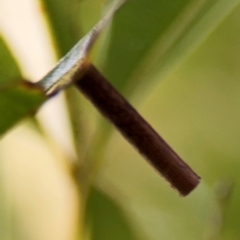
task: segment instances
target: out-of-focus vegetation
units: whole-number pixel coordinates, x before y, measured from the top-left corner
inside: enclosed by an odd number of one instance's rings
[[[240,31],[239,27],[240,15],[240,6],[237,0],[215,0],[211,1],[177,0],[168,1],[152,0],[129,0],[116,16],[110,28],[106,31],[92,55],[92,60],[113,84],[138,108],[141,113],[151,124],[194,169],[203,178],[200,186],[187,198],[180,198],[142,158],[93,108],[74,88],[66,89],[66,107],[68,111],[75,150],[71,153],[65,152],[54,138],[44,130],[39,120],[31,118],[9,131],[9,127],[31,113],[44,100],[41,94],[29,88],[25,94],[17,91],[15,87],[21,77],[16,63],[7,49],[5,43],[0,42],[0,134],[5,133],[0,143],[0,239],[26,239],[37,240],[60,239],[65,240],[86,239],[99,240],[114,239],[118,240],[199,239],[213,240],[218,239],[236,240],[240,238],[239,220],[240,216],[239,209],[240,197],[238,171],[240,163],[240,114],[239,79]],[[108,7],[106,0],[65,1],[43,0],[37,2],[39,18],[45,18],[57,57],[64,55],[80,37],[88,31],[104,13]],[[65,117],[56,114],[57,119]]]

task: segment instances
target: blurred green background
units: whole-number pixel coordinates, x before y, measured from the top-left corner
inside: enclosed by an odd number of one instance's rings
[[[240,127],[239,67],[240,43],[240,6],[237,1],[223,0],[206,1],[176,0],[169,1],[149,0],[133,0],[126,3],[113,20],[110,28],[105,31],[92,55],[92,60],[113,84],[122,92],[161,135],[176,151],[202,178],[200,186],[185,198],[179,197],[144,159],[104,120],[84,97],[71,88],[66,91],[65,97],[59,104],[64,106],[65,112],[51,114],[61,123],[64,114],[69,113],[66,128],[60,126],[58,130],[68,134],[72,148],[67,152],[45,127],[41,119],[24,121],[4,136],[0,143],[1,174],[0,219],[0,239],[26,239],[37,240],[46,239],[139,240],[185,240],[200,239],[213,240],[218,239],[235,240],[240,239],[239,221],[240,217],[240,181],[238,177],[240,166]],[[42,0],[32,9],[38,13],[38,18],[44,17],[43,26],[48,25],[48,31],[42,32],[48,38],[52,37],[57,57],[66,53],[80,37],[90,29],[108,8],[107,1],[99,0],[60,2],[52,0]],[[74,176],[71,171],[77,161],[80,165],[80,182]],[[2,30],[2,35],[13,50],[9,36]],[[64,96],[60,95],[45,104],[43,108]],[[23,75],[28,76],[27,71],[23,69]],[[20,57],[15,53],[21,67]],[[0,75],[4,72],[0,65]],[[0,117],[4,119],[4,111]],[[42,76],[47,72],[41,71]]]

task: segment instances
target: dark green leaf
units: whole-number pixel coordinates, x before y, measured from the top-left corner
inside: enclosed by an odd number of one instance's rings
[[[32,87],[32,85],[26,82],[20,82],[22,83],[10,88],[0,90],[0,110],[1,114],[0,123],[0,136],[6,132],[10,128],[16,124],[19,121],[25,117],[35,113],[37,109],[43,102],[46,98],[41,90],[36,88]]]
[[[12,84],[19,82],[21,78],[21,75],[18,67],[13,57],[9,51],[6,45],[0,35],[0,89]]]
[[[96,189],[92,189],[89,199],[88,206],[87,210],[88,210],[87,214],[88,220],[87,222],[90,223],[91,235],[91,240],[104,240],[108,239],[121,240],[133,240],[137,238],[134,235],[133,231],[128,223],[128,220],[124,214],[122,210],[116,202],[104,193],[99,190],[95,188]]]
[[[49,25],[56,45],[56,49],[60,56],[65,55],[74,45],[79,39],[81,35],[80,34],[81,31],[79,18],[80,6],[80,1],[76,0],[63,1],[47,0],[41,0],[42,3],[45,10],[45,13],[49,21]]]
[[[109,35],[109,44],[105,51],[105,64],[104,71],[108,79],[111,80],[118,89],[129,93],[142,86],[140,93],[142,99],[142,94],[155,82],[167,76],[166,74],[172,73],[176,66],[192,52],[198,46],[232,9],[237,6],[240,0],[215,0],[211,1],[179,0],[167,1],[151,0],[147,2],[143,0],[129,2],[116,17],[112,25],[111,31]]]
[[[0,36],[0,111],[1,115],[0,122],[0,136],[6,132],[10,128],[23,118],[36,111],[36,110],[40,105],[46,98],[43,93],[40,89],[36,88],[31,84],[27,82],[21,81],[22,78],[18,67],[15,61],[3,40],[2,40]]]

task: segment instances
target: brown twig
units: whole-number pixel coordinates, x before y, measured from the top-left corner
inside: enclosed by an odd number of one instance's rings
[[[198,185],[200,178],[171,148],[158,134],[139,114],[124,98],[105,78],[92,64],[84,75],[79,77],[75,82],[75,86],[86,96],[105,117],[109,119],[112,124],[118,129],[125,138],[135,146],[138,150],[159,172],[182,196],[186,196],[188,194]]]

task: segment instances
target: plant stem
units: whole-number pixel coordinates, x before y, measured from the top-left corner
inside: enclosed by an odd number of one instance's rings
[[[188,194],[198,185],[200,178],[171,148],[157,133],[121,95],[99,72],[93,65],[90,65],[86,73],[82,76],[75,75],[75,85],[94,105],[120,132],[131,144],[135,146],[138,150],[172,186],[174,188],[184,197]]]

